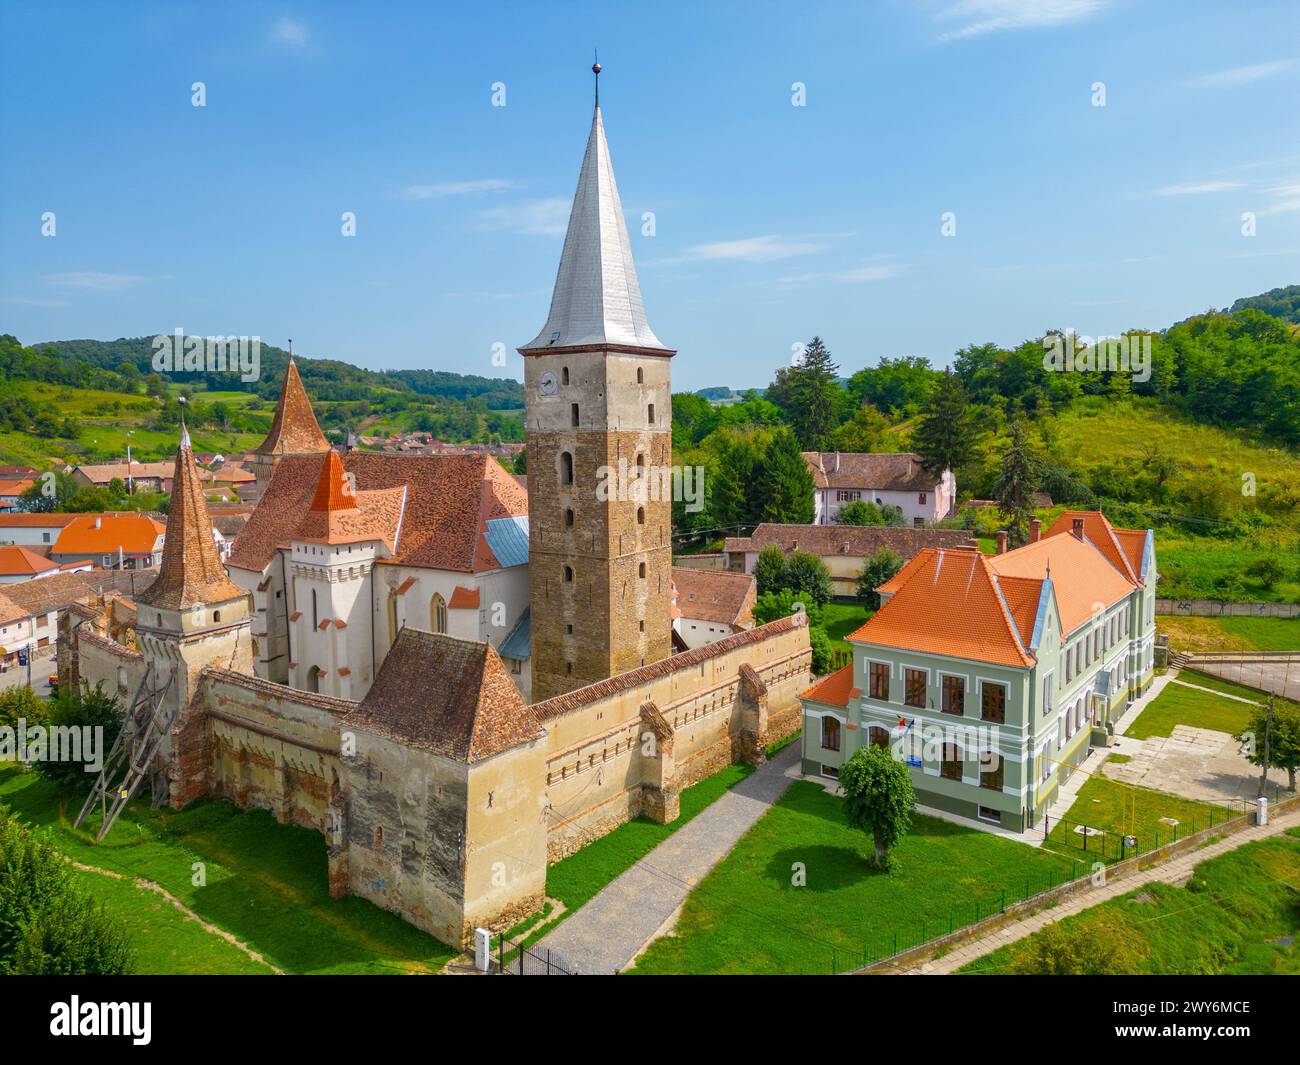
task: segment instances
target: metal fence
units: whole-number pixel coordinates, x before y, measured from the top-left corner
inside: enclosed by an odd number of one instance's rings
[[[573,975],[575,972],[559,953],[547,948],[537,948],[522,946],[511,948],[507,946],[504,934],[498,941],[498,957],[494,966],[494,973],[505,975]]]

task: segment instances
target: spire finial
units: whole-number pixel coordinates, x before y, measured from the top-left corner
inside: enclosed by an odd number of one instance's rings
[[[591,69],[595,77],[595,107],[599,110],[599,78],[602,68],[598,60],[598,49],[593,49],[594,61]]]
[[[185,421],[184,411],[187,400],[183,395],[178,397],[178,403],[180,410],[180,426],[181,430],[179,444],[180,448],[192,448],[191,441]]]
[[[288,337],[289,353],[289,358],[291,362],[294,358],[293,351],[293,339]]]

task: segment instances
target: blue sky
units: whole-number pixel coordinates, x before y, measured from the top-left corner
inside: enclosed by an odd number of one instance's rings
[[[25,341],[161,333],[242,334],[375,368],[420,367],[521,377],[516,348],[543,324],[590,117],[592,45],[600,47],[602,107],[652,328],[676,349],[674,387],[764,386],[798,341],[820,333],[846,373],[889,355],[923,354],[940,366],[968,342],[1014,343],[1055,326],[1095,335],[1164,324],[1300,278],[1300,4],[1142,0],[883,0],[877,3],[425,4],[14,3],[0,2],[0,144],[0,329]],[[357,236],[340,235],[342,212],[355,212]],[[57,236],[41,236],[41,215],[55,212]],[[193,82],[206,84],[206,107],[191,106]],[[956,215],[956,236],[940,234],[945,211]],[[806,85],[806,106],[792,107],[793,83]],[[496,344],[511,352],[504,369],[491,363]],[[492,106],[494,82],[505,83],[505,107]],[[1255,236],[1241,234],[1245,211],[1255,212]],[[640,234],[645,211],[654,212],[655,235]],[[1105,107],[1093,106],[1096,82],[1104,83]]]

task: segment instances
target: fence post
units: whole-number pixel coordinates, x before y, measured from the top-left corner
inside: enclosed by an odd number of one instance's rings
[[[1004,888],[1002,891],[1001,912],[1005,913],[1006,907],[1006,892]]]

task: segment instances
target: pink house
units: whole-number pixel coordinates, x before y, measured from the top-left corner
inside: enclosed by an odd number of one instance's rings
[[[920,456],[915,454],[816,452],[805,452],[804,456],[814,480],[815,514],[814,523],[821,525],[835,524],[840,508],[847,503],[860,500],[882,506],[898,506],[908,526],[921,527],[942,520],[952,514],[956,500],[956,485],[951,469],[938,473],[926,468]]]

